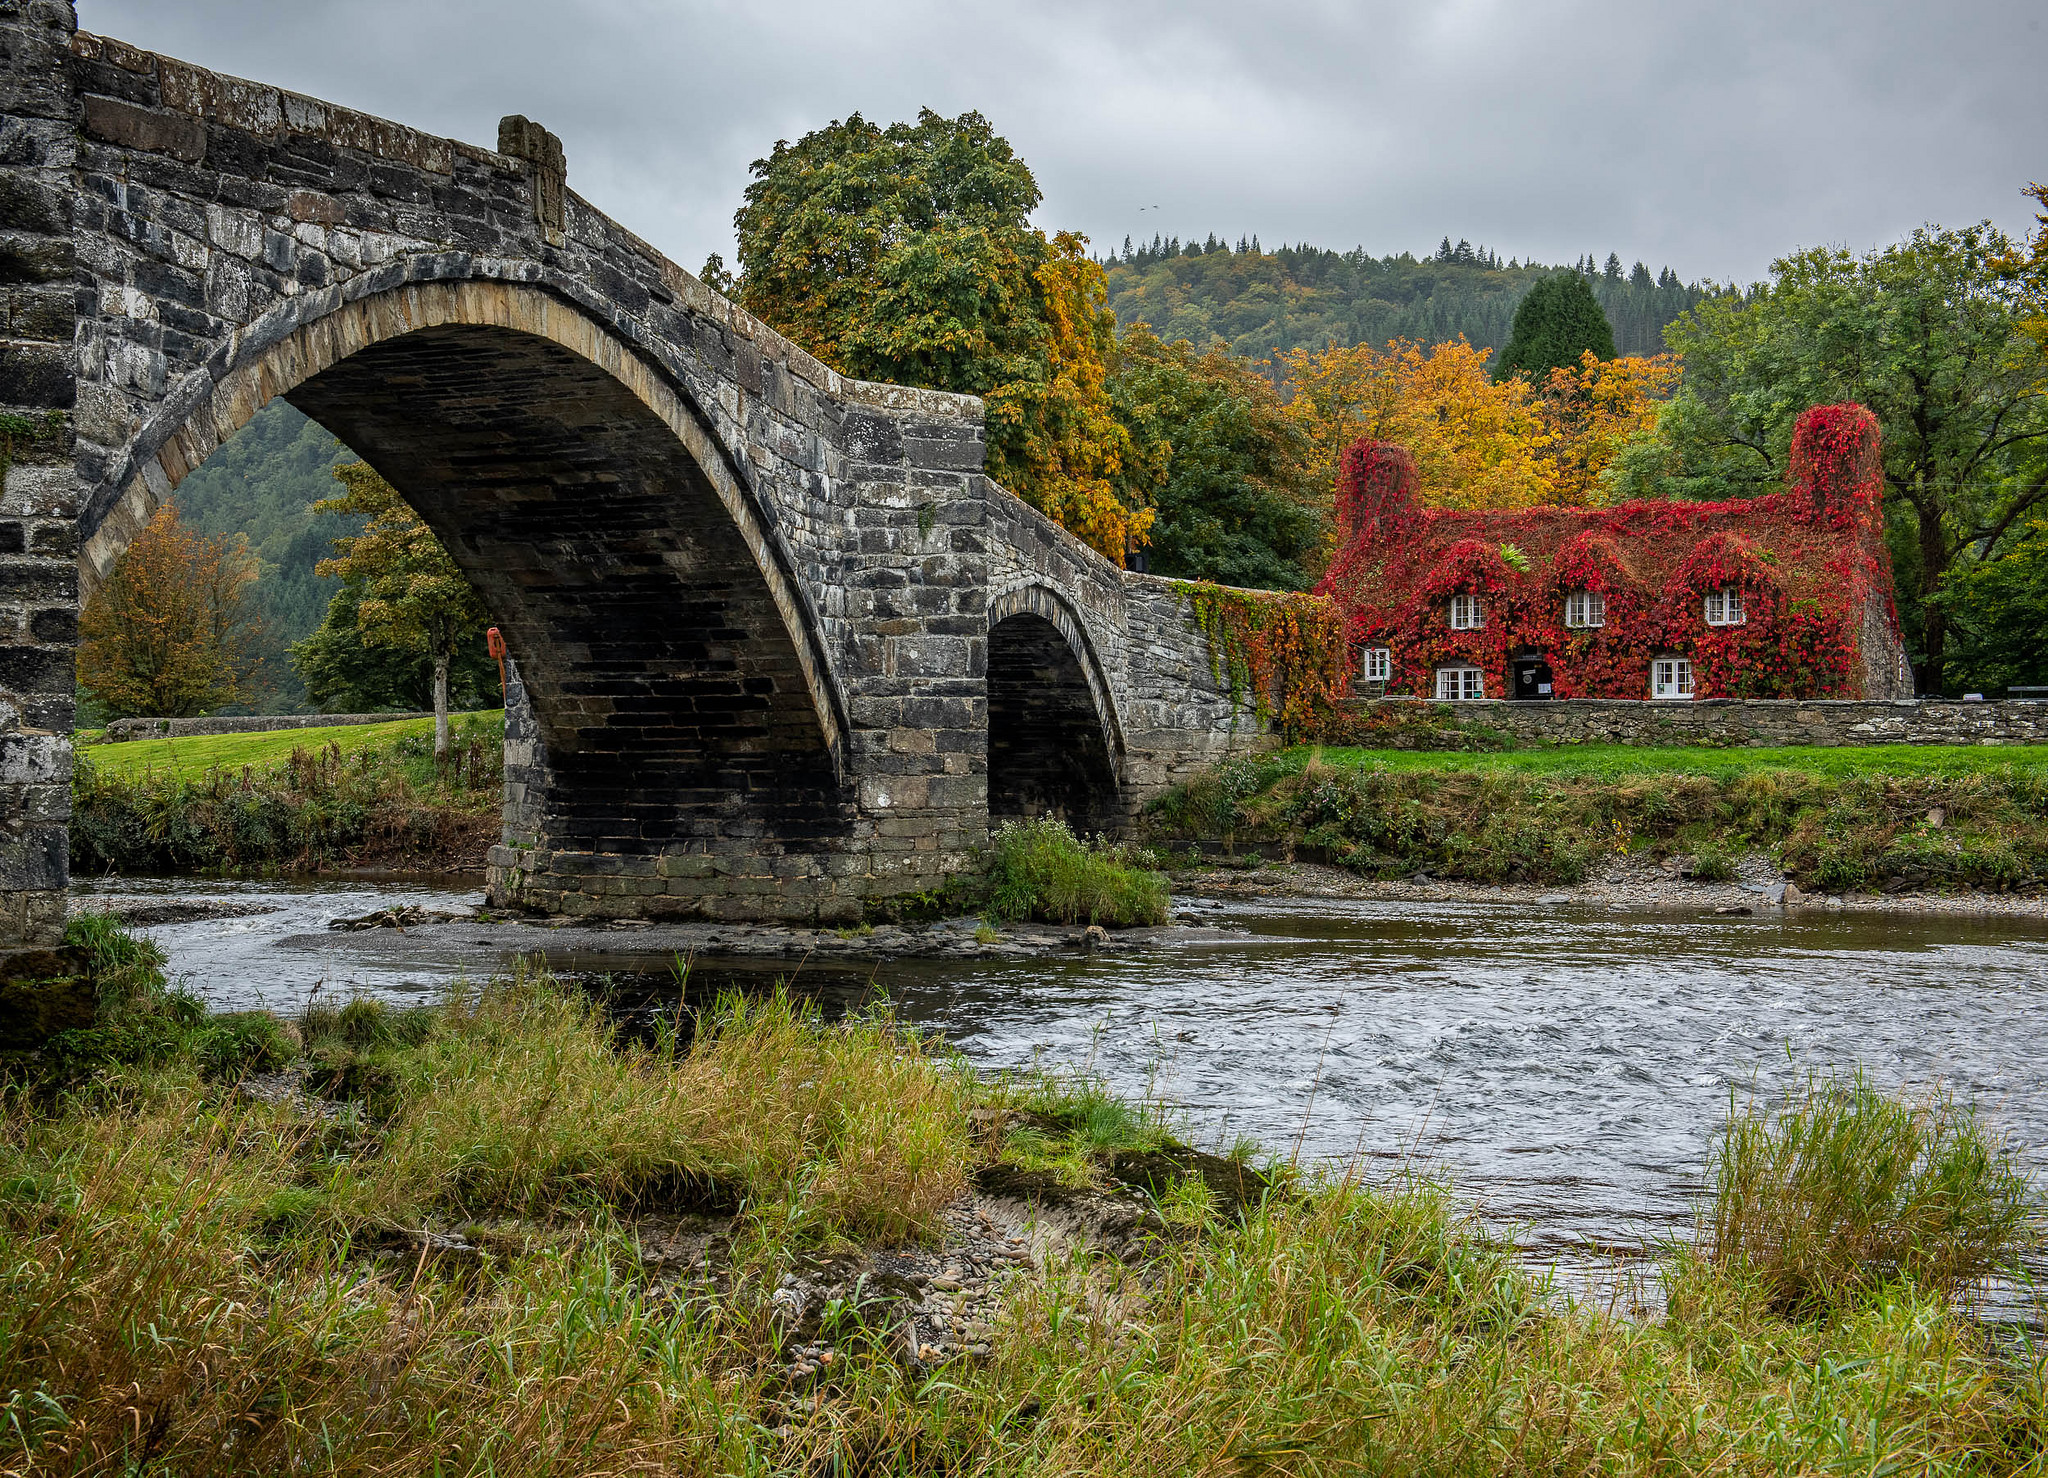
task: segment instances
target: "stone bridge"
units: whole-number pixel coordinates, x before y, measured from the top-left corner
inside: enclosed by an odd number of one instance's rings
[[[493,897],[569,913],[852,919],[871,898],[928,888],[962,866],[993,818],[1058,811],[1083,828],[1112,828],[1174,778],[1258,739],[1213,680],[1207,647],[1169,583],[1116,568],[984,477],[981,405],[975,398],[847,380],[729,303],[568,190],[560,141],[526,118],[505,118],[495,149],[469,145],[83,33],[64,0],[0,0],[0,278],[7,308],[0,371],[7,465],[0,515],[0,941],[45,939],[62,927],[78,604],[179,480],[274,396],[285,396],[379,469],[430,524],[477,587],[514,654],[503,843],[489,857]]]

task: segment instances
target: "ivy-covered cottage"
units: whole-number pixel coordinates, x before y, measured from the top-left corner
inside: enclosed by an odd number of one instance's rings
[[[1911,697],[1913,681],[1900,638],[1883,535],[1878,425],[1866,408],[1851,404],[1812,408],[1797,423],[1783,491],[1732,502],[1637,502],[1598,508],[1539,508],[1513,512],[1434,511],[1416,505],[1412,462],[1399,445],[1363,440],[1346,449],[1338,480],[1339,552],[1320,587],[1342,610],[1364,691],[1449,700],[1516,698]]]

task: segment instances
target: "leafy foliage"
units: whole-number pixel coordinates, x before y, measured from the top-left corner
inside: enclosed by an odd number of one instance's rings
[[[856,113],[758,159],[737,222],[742,305],[836,368],[853,376],[980,395],[988,408],[988,473],[1120,564],[1132,542],[1142,542],[1151,517],[1124,482],[1131,445],[1109,406],[1105,379],[1114,330],[1101,269],[1085,256],[1083,238],[1064,232],[1051,239],[1027,222],[1041,195],[1030,171],[978,113],[947,119],[925,109],[914,124],[873,125]]]
[[[257,571],[243,541],[200,537],[182,524],[176,503],[165,503],[132,542],[82,612],[77,674],[81,685],[110,716],[190,717],[251,696],[259,682],[254,644],[259,630],[249,595]]]
[[[1350,658],[1341,609],[1319,596],[1235,589],[1206,583],[1176,585],[1176,593],[1188,601],[1209,648],[1213,674],[1236,702],[1287,734],[1302,733],[1327,721],[1334,708],[1348,693]]]
[[[1320,491],[1304,466],[1305,433],[1283,406],[1269,379],[1252,366],[1216,348],[1199,354],[1185,341],[1167,343],[1141,324],[1121,334],[1110,389],[1115,412],[1130,431],[1138,468],[1155,469],[1150,491],[1156,514],[1148,565],[1156,574],[1262,588],[1297,589],[1307,582],[1305,564],[1318,539]]]
[[[986,890],[982,907],[989,918],[1008,923],[1028,919],[1065,924],[1097,924],[1115,928],[1163,924],[1167,918],[1169,898],[1165,881],[1148,859],[1126,848],[1098,841],[1093,845],[1075,836],[1064,821],[1049,817],[1004,823],[991,834],[980,887]]]
[[[291,647],[291,660],[311,700],[325,713],[366,713],[388,709],[429,710],[434,702],[434,659],[424,652],[392,643],[368,641],[359,617],[366,582],[345,582],[335,592],[319,627]],[[500,702],[499,673],[478,629],[463,637],[449,660],[449,702],[453,709],[475,709]]]
[[[1575,369],[1587,353],[1603,361],[1616,356],[1613,330],[1585,278],[1577,272],[1559,272],[1540,280],[1517,305],[1511,336],[1495,362],[1494,377],[1503,380],[1518,374],[1537,384],[1546,383],[1554,369]]]
[[[471,585],[437,538],[390,484],[363,462],[335,466],[332,475],[347,491],[315,505],[320,511],[358,516],[366,520],[362,534],[335,540],[336,556],[319,564],[319,573],[339,577],[353,590],[355,625],[364,647],[387,647],[426,659],[432,666],[437,753],[446,748],[452,659],[466,646],[473,652],[482,645],[486,611]],[[324,675],[339,678],[345,667],[331,660],[345,655],[340,643],[330,640],[307,649],[313,672],[324,658],[330,661]]]

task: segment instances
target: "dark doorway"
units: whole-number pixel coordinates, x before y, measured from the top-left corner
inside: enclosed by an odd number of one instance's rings
[[[1511,664],[1512,678],[1510,697],[1515,700],[1549,700],[1553,695],[1553,682],[1551,670],[1546,660],[1540,656],[1514,658]]]
[[[1113,830],[1120,825],[1117,780],[1094,696],[1076,654],[1059,629],[1039,615],[1020,612],[991,627],[988,651],[988,805],[991,821],[1052,816],[1064,818],[1076,833]]]

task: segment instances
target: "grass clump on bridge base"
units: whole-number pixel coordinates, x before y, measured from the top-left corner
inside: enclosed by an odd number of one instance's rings
[[[1156,842],[1194,841],[1301,851],[1374,877],[1404,877],[1423,869],[1435,877],[1486,883],[1573,883],[1609,860],[1631,856],[1707,858],[1706,874],[1725,873],[1729,859],[1747,851],[1770,851],[1803,886],[1826,891],[1972,888],[2011,892],[2048,886],[2048,757],[2035,750],[1882,747],[1862,750],[1648,750],[1592,746],[1485,755],[1300,748],[1226,765],[1177,788],[1154,804],[1144,820],[1145,836]]]
[[[1171,895],[1151,853],[1097,837],[1093,842],[1076,836],[1063,820],[1048,818],[1002,823],[990,835],[976,906],[999,923],[1032,920],[1062,924],[1096,924],[1116,928],[1163,924],[1167,919]]]
[[[1338,1168],[1254,1176],[1234,1199],[1187,1178],[1137,1192],[1106,1166],[1187,1161],[1156,1124],[1082,1082],[977,1081],[946,1048],[871,1013],[829,1024],[784,991],[721,1002],[696,1033],[619,1031],[583,997],[532,975],[498,982],[446,1007],[397,1012],[357,1003],[300,1022],[309,1097],[272,1095],[184,1049],[12,1096],[0,1141],[0,1471],[40,1473],[613,1474],[1195,1474],[2022,1473],[2048,1453],[2048,1381],[2039,1351],[1985,1333],[1943,1296],[1946,1283],[2011,1251],[2014,1184],[1952,1168],[1977,1131],[1962,1108],[1888,1105],[1863,1083],[1770,1120],[1764,1153],[1738,1119],[1721,1163],[1734,1222],[1820,1224],[1814,1176],[1781,1168],[1901,1151],[1925,1173],[1866,1177],[1851,1196],[1869,1228],[1828,1254],[1824,1300],[1780,1299],[1766,1260],[1681,1249],[1668,1266],[1669,1316],[1628,1320],[1570,1303],[1436,1184],[1404,1174],[1372,1184]],[[1077,1186],[1050,1220],[1113,1200],[1140,1234],[1112,1248],[1070,1242],[1007,1277],[986,1343],[934,1362],[913,1357],[874,1301],[826,1307],[837,1358],[792,1376],[785,1278],[878,1245],[938,1236],[937,1212],[971,1184]],[[714,1203],[727,1221],[702,1262],[677,1263],[661,1240],[682,1216]],[[1935,1245],[1969,1227],[1965,1260]],[[1948,1194],[1946,1220],[1913,1209]]]

